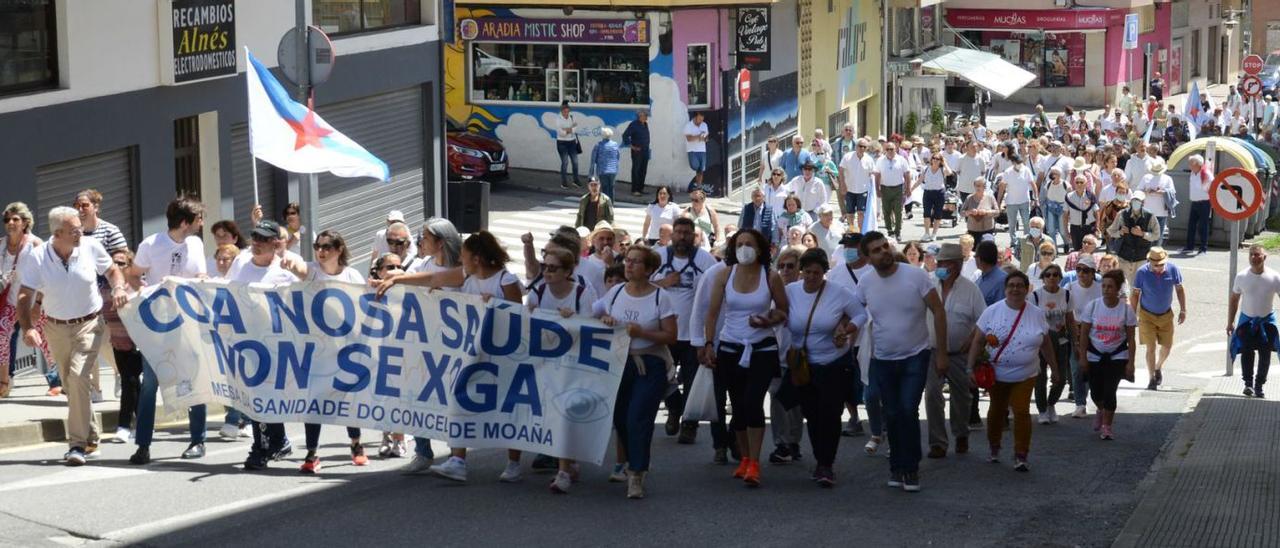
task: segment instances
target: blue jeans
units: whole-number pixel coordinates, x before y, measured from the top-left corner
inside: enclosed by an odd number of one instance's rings
[[[1190,206],[1190,215],[1187,227],[1187,240],[1184,249],[1189,250],[1197,249],[1202,250],[1207,250],[1208,238],[1212,223],[1212,210],[1209,200],[1202,201],[1191,201]],[[1198,238],[1199,246],[1195,245]]]
[[[1057,237],[1060,236],[1064,246],[1068,246],[1070,241],[1066,228],[1062,224],[1062,217],[1064,210],[1064,203],[1060,202],[1055,202],[1046,200],[1044,203],[1044,215],[1045,223],[1044,236],[1057,247]]]
[[[890,461],[891,471],[895,473],[912,473],[917,471],[922,455],[919,410],[931,357],[931,350],[927,349],[911,357],[900,360],[872,359],[869,380],[881,397],[884,408],[884,416],[891,448]]]
[[[414,437],[415,445],[414,451],[416,455],[429,459],[434,459],[434,453],[430,444],[431,440],[427,438],[418,437]]]
[[[232,407],[226,407],[225,411],[224,424],[234,425],[237,427],[241,427],[248,424],[249,419],[238,410]]]
[[[1086,374],[1083,368],[1083,364],[1078,363],[1077,352],[1071,352],[1069,360],[1072,379],[1072,393],[1075,405],[1080,406],[1086,405],[1089,393],[1089,386],[1086,378]]]
[[[602,173],[598,175],[601,187],[601,193],[609,197],[611,202],[614,200],[614,188],[617,176],[617,173]]]
[[[628,469],[634,472],[648,471],[651,445],[657,411],[668,386],[664,362],[655,356],[628,357],[615,404],[613,418],[614,426],[626,448],[628,460]],[[641,374],[635,364],[636,359],[644,359],[645,373]]]
[[[1021,204],[1007,204],[1006,209],[1008,224],[1008,231],[1010,238],[1011,244],[1015,250],[1019,248],[1020,240],[1017,233],[1021,226],[1024,230],[1029,225],[1030,213],[1030,202]]]
[[[1159,228],[1159,237],[1156,245],[1162,247],[1164,246],[1165,235],[1165,231],[1167,226],[1168,218],[1167,216],[1158,216],[1154,218],[1156,218]]]
[[[158,380],[148,360],[144,356],[143,363],[142,385],[139,399],[135,432],[135,439],[138,446],[144,448],[149,447],[153,438],[156,408],[156,400],[158,388]],[[189,427],[191,443],[204,443],[206,438],[206,405],[197,405],[188,408]]]
[[[556,140],[556,146],[560,161],[560,174],[562,186],[568,184],[567,174],[567,170],[570,163],[572,164],[573,182],[577,185],[579,177],[579,167],[575,141],[566,141]]]
[[[869,378],[869,382],[864,389],[864,401],[870,435],[879,437],[884,434],[884,415],[882,398],[873,380]]]

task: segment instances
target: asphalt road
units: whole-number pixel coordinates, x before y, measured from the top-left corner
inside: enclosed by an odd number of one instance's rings
[[[886,487],[888,460],[862,454],[863,438],[843,438],[835,470],[838,482],[835,489],[821,490],[810,481],[807,439],[803,463],[763,467],[763,488],[749,489],[730,477],[732,466],[714,466],[708,433],[704,427],[695,446],[683,446],[658,431],[647,500],[625,500],[623,485],[606,483],[607,468],[584,466],[583,479],[568,496],[548,493],[549,474],[528,471],[523,484],[497,483],[506,454],[492,450],[471,453],[471,481],[464,485],[433,477],[405,477],[394,472],[407,459],[379,460],[362,469],[349,465],[342,428],[325,427],[321,455],[327,465],[317,477],[297,473],[302,453],[259,474],[240,471],[248,443],[210,440],[208,457],[198,461],[179,460],[187,438],[181,430],[158,434],[152,452],[156,462],[144,468],[126,463],[133,446],[104,444],[102,458],[74,470],[61,465],[62,444],[47,444],[0,452],[0,545],[26,546],[87,544],[174,545],[445,545],[729,545],[756,544],[787,545],[1106,546],[1117,535],[1137,502],[1139,486],[1153,466],[1173,426],[1211,376],[1222,373],[1225,348],[1226,252],[1191,259],[1173,258],[1183,271],[1189,298],[1190,319],[1180,328],[1161,391],[1123,384],[1115,442],[1098,441],[1088,420],[1062,419],[1061,424],[1035,427],[1029,474],[1014,473],[1010,463],[988,464],[983,457],[985,431],[976,432],[971,453],[922,463],[922,493],[910,494]],[[547,208],[553,197],[499,186],[494,190],[491,224]],[[302,426],[290,425],[290,437],[301,446]],[[908,222],[907,237],[919,233],[918,219]],[[1072,407],[1062,402],[1056,410],[1065,417]],[[377,444],[377,433],[366,432],[366,441]]]

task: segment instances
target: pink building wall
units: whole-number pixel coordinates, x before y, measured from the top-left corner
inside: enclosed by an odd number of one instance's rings
[[[1170,48],[1171,37],[1171,12],[1167,4],[1156,4],[1155,28],[1152,32],[1140,34],[1138,48],[1132,51],[1132,57],[1128,51],[1123,49],[1124,26],[1107,27],[1105,42],[1104,86],[1116,86],[1128,81],[1143,81],[1145,77],[1143,66],[1143,52],[1147,43],[1155,43],[1157,52],[1152,59],[1152,72],[1161,71],[1158,61],[1158,50]],[[1132,67],[1129,59],[1132,58]]]
[[[730,25],[727,16],[727,10],[707,9],[672,10],[672,51],[674,79],[680,86],[680,95],[683,102],[688,105],[687,87],[688,75],[687,48],[689,44],[707,43],[711,46],[711,109],[722,108],[720,74],[729,64]]]

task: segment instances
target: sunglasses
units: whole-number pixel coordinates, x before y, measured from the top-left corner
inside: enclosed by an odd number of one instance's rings
[[[1040,256],[1054,256],[1055,254],[1056,253],[1050,252],[1040,252]]]
[[[387,238],[386,243],[390,246],[403,246],[408,245],[409,241],[407,238],[401,239]]]
[[[1057,273],[1047,273],[1043,275],[1042,274],[1042,278],[1061,278],[1063,274]]]
[[[313,243],[313,249],[317,251],[321,251],[322,250],[328,252],[335,251],[339,248],[337,245],[330,243]]]
[[[544,271],[550,273],[558,273],[566,269],[561,265],[556,264],[552,263],[544,263],[542,266]]]
[[[128,267],[129,263],[126,261],[113,261],[116,266],[119,267],[124,268]]]

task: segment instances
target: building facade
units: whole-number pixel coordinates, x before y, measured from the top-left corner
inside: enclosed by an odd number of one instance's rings
[[[809,136],[814,129],[822,127],[830,138],[838,135],[845,123],[852,123],[856,134],[875,136],[881,132],[881,85],[883,74],[882,35],[879,3],[871,1],[843,0],[799,0],[800,21],[807,21],[800,34],[799,105],[799,127]]]
[[[125,2],[86,0],[29,0],[4,15],[11,23],[0,36],[24,45],[22,61],[0,67],[0,160],[7,177],[0,189],[0,202],[25,201],[37,215],[37,234],[49,233],[44,214],[53,206],[70,205],[78,190],[95,187],[105,196],[100,216],[120,226],[134,247],[142,236],[165,228],[164,207],[179,192],[199,197],[206,205],[208,225],[219,219],[233,219],[246,228],[254,201],[254,173],[256,168],[259,201],[269,217],[278,217],[285,203],[299,199],[296,178],[251,158],[248,145],[245,47],[266,66],[277,66],[276,48],[283,34],[295,25],[295,2],[263,2],[251,0],[157,0]],[[354,252],[367,253],[375,231],[384,224],[387,209],[402,209],[415,225],[440,206],[438,181],[443,181],[438,9],[435,2],[311,0],[305,4],[306,20],[330,34],[337,59],[330,79],[314,90],[317,110],[330,124],[391,165],[392,182],[320,176],[319,227],[341,230]]]

